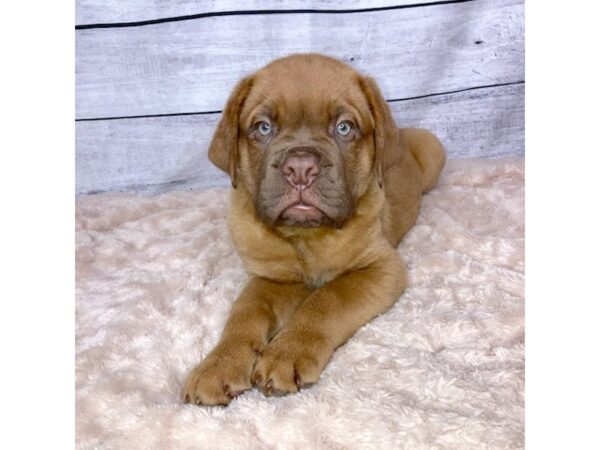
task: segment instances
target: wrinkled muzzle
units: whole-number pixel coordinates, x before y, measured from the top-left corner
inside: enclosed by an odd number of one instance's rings
[[[313,147],[295,147],[274,154],[264,165],[264,176],[260,186],[257,201],[257,210],[260,218],[267,224],[277,226],[319,227],[324,226],[339,228],[351,216],[353,204],[350,192],[347,188],[340,161],[334,161],[323,151]]]

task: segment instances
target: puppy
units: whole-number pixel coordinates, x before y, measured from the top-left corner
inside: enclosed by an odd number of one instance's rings
[[[250,277],[233,305],[219,344],[190,374],[183,390],[183,401],[205,405],[224,405],[254,385],[266,395],[285,395],[315,383],[336,348],[345,343],[363,324],[392,306],[406,287],[406,269],[395,248],[417,219],[422,194],[434,186],[445,162],[445,151],[436,137],[422,129],[397,129],[388,106],[373,79],[363,76],[340,61],[316,54],[299,54],[279,59],[238,83],[227,103],[209,149],[209,160],[230,175],[232,186],[228,223],[231,238]]]

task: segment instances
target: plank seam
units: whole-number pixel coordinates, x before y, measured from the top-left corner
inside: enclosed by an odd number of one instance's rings
[[[384,11],[433,6],[471,2],[476,0],[446,0],[438,2],[429,2],[405,5],[396,5],[379,7],[350,9],[343,10],[329,9],[285,9],[277,10],[273,9],[257,10],[247,10],[219,11],[147,20],[141,21],[123,22],[105,23],[85,24],[75,25],[75,30],[111,28],[136,27],[188,20],[192,20],[215,17],[250,15],[271,15],[294,14],[347,14]]]
[[[83,118],[74,120],[77,122],[93,121],[114,120],[132,119],[149,118],[167,117],[180,116],[221,114],[223,111],[221,110],[215,110],[213,111],[192,112],[172,113],[167,113],[144,115],[121,116],[111,117]]]
[[[441,93],[424,94],[424,95],[403,98],[395,99],[391,99],[385,100],[389,103],[408,101],[413,100],[440,96],[482,89],[501,87],[514,85],[525,84],[525,80],[519,80],[519,81],[503,83],[473,87],[460,89]]]
[[[107,117],[85,118],[75,119],[75,122],[101,121],[110,120],[121,120],[132,119],[153,118],[166,117],[183,116],[204,115],[221,114],[223,110],[215,110],[213,111],[191,112],[142,115]],[[469,91],[494,88],[515,85],[525,84],[525,80],[481,86],[467,88],[439,93],[435,93],[403,98],[385,100],[389,103],[393,103],[440,96],[454,94]]]

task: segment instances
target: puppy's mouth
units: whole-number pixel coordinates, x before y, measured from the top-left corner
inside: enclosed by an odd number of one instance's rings
[[[289,226],[312,227],[317,227],[322,225],[326,216],[320,209],[310,204],[305,203],[301,200],[284,209],[280,215],[278,220],[281,224]]]

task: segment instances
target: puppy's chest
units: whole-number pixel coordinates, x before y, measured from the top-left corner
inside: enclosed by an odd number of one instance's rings
[[[347,250],[331,246],[326,243],[307,242],[303,240],[295,240],[291,242],[261,242],[257,241],[246,242],[246,246],[238,247],[239,254],[248,272],[255,275],[283,282],[302,282],[312,287],[320,287],[348,270],[353,264],[353,259]]]
[[[316,288],[320,287],[332,280],[345,273],[352,270],[361,265],[363,260],[362,253],[355,248],[333,248],[326,246],[311,246],[304,242],[299,242],[297,246],[298,259],[302,267],[302,275],[305,283],[310,286]]]
[[[284,229],[274,230],[255,220],[231,220],[230,225],[231,236],[246,269],[250,274],[282,282],[292,282],[303,283],[316,288],[321,286],[348,271],[367,266],[373,258],[373,245],[381,233],[377,234],[376,221],[367,222],[354,220],[341,230],[318,229],[310,230]],[[253,216],[245,215],[236,217],[248,218]]]

